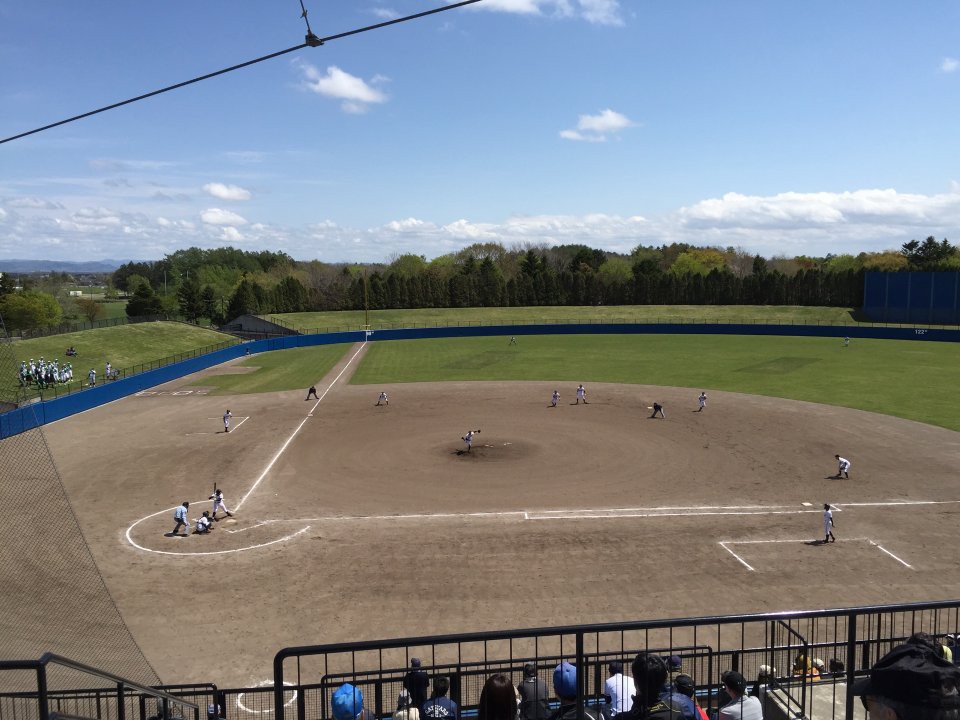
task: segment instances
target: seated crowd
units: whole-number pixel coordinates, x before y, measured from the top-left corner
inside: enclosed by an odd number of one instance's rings
[[[546,683],[537,674],[537,667],[529,662],[524,668],[522,681],[515,687],[507,675],[499,673],[488,678],[482,690],[476,712],[478,720],[610,720],[618,716],[625,720],[764,720],[760,689],[775,682],[776,670],[763,665],[750,692],[743,674],[732,669],[722,674],[722,697],[719,708],[710,718],[698,702],[694,678],[682,671],[682,658],[675,656],[665,659],[653,653],[641,652],[633,659],[630,675],[624,673],[621,662],[609,663],[603,703],[589,699],[580,713],[577,709],[577,667],[565,661],[556,666],[552,675],[555,700],[550,699]],[[879,659],[868,676],[857,681],[852,688],[872,717],[881,720],[960,720],[960,670],[951,657],[960,637],[951,637],[947,646],[920,632]],[[460,707],[449,696],[450,678],[436,675],[432,681],[416,657],[403,680],[403,688],[393,720],[460,720]],[[347,682],[332,695],[333,720],[376,720],[374,713],[364,709],[363,692]],[[825,664],[798,656],[794,671],[811,678],[827,673]],[[843,677],[843,664],[833,660],[829,672]]]

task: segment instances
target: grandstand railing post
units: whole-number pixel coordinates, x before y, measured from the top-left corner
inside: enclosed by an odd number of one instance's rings
[[[38,714],[39,720],[48,720],[48,693],[46,673],[46,669],[45,665],[41,663],[37,668],[38,706]]]
[[[146,696],[140,693],[138,702],[139,708],[139,720],[146,720]]]
[[[847,658],[846,675],[845,702],[845,717],[849,720],[853,718],[854,704],[853,684],[855,675],[856,645],[857,624],[856,623],[856,613],[849,613],[847,617],[847,650],[846,654]]]
[[[584,717],[586,674],[586,661],[584,651],[584,639],[582,630],[576,633],[576,656],[575,660],[576,674],[576,695],[577,717],[580,718]]]
[[[125,720],[126,713],[124,691],[124,684],[121,682],[117,682],[117,720]]]
[[[284,704],[283,663],[284,657],[282,652],[276,655],[274,659],[274,720],[283,720],[284,716]],[[302,716],[297,720],[304,720]]]
[[[375,683],[375,712],[377,718],[384,718],[383,705],[383,695],[382,678],[378,678]],[[301,692],[299,696],[303,696]]]

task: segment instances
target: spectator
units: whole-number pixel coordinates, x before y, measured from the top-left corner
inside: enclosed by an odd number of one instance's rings
[[[397,710],[393,715],[393,720],[420,720],[419,709],[413,705],[409,692],[404,691],[398,701]]]
[[[423,703],[420,709],[421,718],[443,719],[452,718],[459,720],[459,709],[456,703],[446,696],[450,685],[449,677],[440,676],[433,679],[433,691],[431,697]]]
[[[696,697],[696,686],[692,677],[686,674],[681,674],[677,675],[674,681],[674,686],[678,693],[690,699],[694,706],[697,713],[698,720],[709,720],[705,710],[699,706]]]
[[[909,637],[906,642],[908,644],[915,644],[927,647],[933,651],[939,656],[944,658],[951,662],[953,661],[952,652],[949,647],[940,643],[938,639],[924,632],[916,632]]]
[[[622,662],[614,661],[608,664],[609,676],[605,682],[605,694],[609,708],[607,713],[611,718],[620,713],[630,712],[633,702],[633,697],[636,693],[635,685],[632,677],[623,674]]]
[[[761,665],[758,672],[758,676],[752,688],[750,693],[753,697],[760,698],[760,692],[762,687],[768,686],[774,683],[776,674],[776,669],[768,665]]]
[[[680,656],[676,655],[672,655],[667,659],[667,664],[669,675],[669,679],[671,686],[677,676],[682,673],[682,660]]]
[[[832,658],[829,662],[829,669],[830,673],[834,675],[843,674],[845,671],[845,667],[844,663],[836,658]]]
[[[632,665],[632,672],[636,687],[636,692],[630,712],[618,715],[618,720],[680,720],[680,709],[674,707],[668,702],[659,697],[668,677],[667,665],[659,656],[641,651],[635,658]]]
[[[860,697],[872,720],[957,720],[960,716],[960,670],[927,646],[908,642],[895,648],[884,656],[872,667],[869,677],[859,679],[853,684],[852,692]]]
[[[410,695],[413,707],[419,709],[427,699],[427,695],[429,686],[429,678],[426,672],[421,669],[422,664],[420,658],[413,657],[410,663],[411,669],[405,676],[403,682],[403,687]]]
[[[584,706],[583,714],[578,716],[577,709],[577,670],[575,666],[567,662],[563,662],[555,668],[553,675],[553,684],[555,693],[560,700],[560,706],[554,711],[548,720],[602,720],[602,714],[594,708]]]
[[[488,678],[481,692],[477,714],[478,720],[517,720],[518,705],[517,700],[517,693],[510,680],[506,675],[498,673]]]
[[[335,720],[376,720],[373,716],[367,714],[363,706],[363,696],[360,690],[349,683],[345,683],[336,690],[332,697],[332,712]]]
[[[519,707],[521,720],[546,720],[550,713],[548,698],[548,691],[545,681],[538,677],[536,666],[532,663],[528,663],[524,666],[522,682],[518,685],[517,690],[520,696]]]
[[[746,681],[741,673],[731,670],[723,673],[722,680],[726,692],[730,699],[728,703],[720,708],[718,715],[719,720],[763,720],[762,706],[758,698],[746,695]]]

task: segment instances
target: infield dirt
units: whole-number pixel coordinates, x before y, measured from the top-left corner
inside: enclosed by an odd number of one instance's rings
[[[587,384],[589,405],[573,405],[575,384],[561,385],[559,407],[547,407],[556,383],[428,383],[375,387],[346,385],[358,357],[318,405],[304,391],[225,397],[198,395],[193,376],[50,425],[45,432],[88,541],[126,622],[164,681],[249,685],[268,679],[273,654],[283,646],[447,632],[951,598],[960,596],[955,536],[960,510],[960,433],[909,421],[838,407],[711,391],[705,412],[696,412],[699,389]],[[209,536],[171,537],[173,507],[189,499],[192,519],[205,510],[215,481],[236,517],[221,521]],[[822,535],[822,503],[835,503],[837,544],[806,545]],[[851,480],[832,480],[837,452],[852,460]],[[316,388],[322,393],[355,353],[355,347]],[[463,454],[462,434],[480,427],[472,453]],[[235,416],[233,433],[224,434],[220,417],[228,407]],[[667,419],[649,419],[653,400],[664,404]],[[375,407],[380,389],[390,394],[389,407]]]

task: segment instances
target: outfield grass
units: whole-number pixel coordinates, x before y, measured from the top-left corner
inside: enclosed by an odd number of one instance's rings
[[[522,336],[515,347],[504,337],[398,341],[374,343],[351,380],[356,384],[377,384],[455,380],[555,380],[569,383],[590,382],[633,383],[691,388],[691,405],[700,390],[724,390],[795,399],[869,410],[960,430],[960,404],[955,403],[953,388],[960,386],[960,344],[935,342],[854,339],[846,349],[838,338],[684,335],[559,335],[555,336]]]
[[[304,390],[324,377],[344,355],[350,344],[335,344],[260,353],[244,359],[239,366],[257,368],[250,373],[207,376],[192,383],[193,386],[213,387],[212,395],[243,394],[270,392],[298,389]]]
[[[632,306],[557,306],[474,308],[439,308],[380,310],[369,311],[370,323],[376,330],[380,325],[400,327],[428,326],[517,324],[571,322],[736,322],[776,324],[861,324],[853,321],[852,308],[780,306],[711,306],[707,305],[675,306],[636,305]],[[364,311],[352,311],[288,313],[265,316],[301,330],[335,328],[357,328],[364,323]]]
[[[86,330],[41,338],[14,341],[11,346],[18,362],[43,357],[47,360],[73,361],[75,379],[69,388],[74,389],[86,381],[86,373],[92,366],[97,372],[98,378],[102,378],[108,361],[117,369],[125,369],[171,356],[230,341],[235,339],[228,335],[181,323],[169,322],[149,322]],[[73,345],[80,353],[77,357],[67,358],[64,350]],[[66,384],[57,387],[66,389]]]

